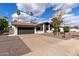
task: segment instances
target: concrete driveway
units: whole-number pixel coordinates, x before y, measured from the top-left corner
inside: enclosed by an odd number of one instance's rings
[[[29,46],[29,47],[31,50],[32,51],[23,55],[24,56],[28,56],[26,55],[31,56],[75,56],[79,55],[79,40],[74,38],[73,38],[66,40],[56,38],[50,37],[52,36],[49,36],[45,35],[47,36],[43,35],[34,34],[31,34],[27,35],[21,35],[19,36],[24,43],[28,46]]]
[[[9,36],[1,35],[0,38],[0,56],[18,56],[22,55],[26,53],[29,53],[31,51],[29,47],[17,36]]]

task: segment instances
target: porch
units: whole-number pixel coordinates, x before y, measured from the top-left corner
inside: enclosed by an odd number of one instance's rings
[[[46,33],[50,33],[54,31],[52,31],[53,27],[50,23],[43,23],[41,24],[40,24],[35,27],[34,28],[34,33],[36,34],[39,33],[37,34]]]

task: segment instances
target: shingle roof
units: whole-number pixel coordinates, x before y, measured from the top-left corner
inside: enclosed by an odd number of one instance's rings
[[[36,26],[36,24],[23,22],[12,22],[12,25],[17,26],[23,26],[34,27]]]
[[[24,22],[12,22],[12,25],[16,26],[20,26],[24,27],[22,26],[27,27],[25,26],[29,27],[33,27],[41,25],[45,23],[49,23],[47,22],[37,24]],[[50,22],[50,24],[51,24],[51,23]]]

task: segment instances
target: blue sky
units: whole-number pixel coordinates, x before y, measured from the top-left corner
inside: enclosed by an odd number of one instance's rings
[[[79,3],[77,7],[73,8],[72,13],[76,14],[74,15],[79,15]]]
[[[17,8],[15,3],[0,3],[0,16],[1,18],[5,16],[8,16],[8,20],[10,23],[12,19],[11,15],[16,12]]]
[[[57,4],[56,5],[52,3],[50,7],[50,4],[40,4],[39,6],[38,4],[29,4],[29,3],[28,4],[26,3],[26,4],[24,4],[22,3],[22,4],[19,4],[18,3],[16,4],[16,3],[0,3],[0,17],[3,17],[3,16],[8,16],[8,22],[11,23],[12,20],[13,20],[13,18],[12,15],[14,15],[15,18],[17,18],[15,17],[16,15],[15,16],[17,9],[21,10],[22,12],[21,13],[23,13],[24,17],[28,15],[28,14],[25,14],[25,12],[27,12],[29,10],[30,11],[30,10],[33,11],[34,15],[36,15],[33,17],[34,19],[36,18],[37,19],[38,18],[38,20],[35,20],[37,22],[41,21],[42,22],[42,21],[46,21],[47,20],[48,21],[49,19],[51,19],[54,14],[56,10],[55,10],[56,8],[63,8],[65,4]],[[75,22],[77,22],[76,25],[79,25],[78,21],[79,21],[79,4],[70,4],[68,6],[71,6],[67,8],[68,9],[67,14],[65,14],[67,17],[65,17],[65,19],[68,19],[68,22],[70,22],[70,23],[67,23],[67,21],[66,22],[67,24],[69,24],[69,25],[74,25],[75,24]],[[21,19],[21,21],[25,21],[27,19],[23,20],[25,18]],[[69,20],[70,19],[72,18],[72,20]],[[68,16],[70,16],[69,18]],[[29,18],[27,18],[29,20]],[[78,20],[76,21],[76,19]],[[72,21],[74,21],[73,23]],[[74,6],[74,5],[76,5]],[[33,8],[35,8],[33,9]],[[67,16],[67,15],[69,15]],[[34,18],[34,17],[36,17]],[[67,4],[66,4],[67,5]],[[73,15],[72,15],[73,14]],[[22,15],[21,15],[22,16]],[[29,17],[29,16],[28,16]],[[22,18],[22,17],[21,17]],[[70,24],[71,23],[71,24]]]

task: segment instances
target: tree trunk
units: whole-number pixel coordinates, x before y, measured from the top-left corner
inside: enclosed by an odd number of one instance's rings
[[[64,39],[65,37],[65,31],[64,33]]]

